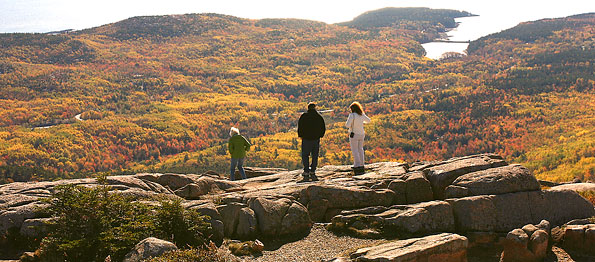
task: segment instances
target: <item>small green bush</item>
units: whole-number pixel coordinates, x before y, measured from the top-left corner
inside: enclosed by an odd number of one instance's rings
[[[211,225],[206,220],[206,216],[201,215],[198,211],[190,209],[186,210],[181,204],[181,200],[177,199],[175,200],[162,200],[160,206],[157,211],[155,222],[155,235],[172,242],[179,248],[186,247],[197,247],[206,244],[212,233]]]
[[[184,250],[178,250],[170,251],[158,257],[145,261],[146,262],[220,262],[231,261],[235,259],[227,259],[225,255],[218,251],[217,247],[212,243],[204,248],[192,248]]]
[[[179,247],[200,246],[208,242],[210,236],[211,228],[205,217],[193,210],[185,210],[182,206],[180,200],[172,200],[162,199],[160,207],[154,207],[138,202],[134,198],[117,193],[109,192],[109,186],[103,185],[92,188],[72,185],[64,185],[59,187],[47,201],[50,206],[44,211],[56,218],[48,226],[48,236],[43,239],[40,248],[35,252],[41,261],[103,261],[109,254],[113,261],[121,261],[126,254],[140,241],[149,236],[171,241]]]

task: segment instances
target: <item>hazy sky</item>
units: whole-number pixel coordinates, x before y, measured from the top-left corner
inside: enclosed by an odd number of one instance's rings
[[[470,0],[361,0],[357,1],[345,0],[294,0],[290,1],[276,0],[212,0],[208,1],[198,0],[98,0],[94,1],[80,0],[0,0],[0,32],[43,32],[66,29],[82,29],[122,20],[132,16],[195,13],[211,12],[256,19],[265,18],[299,18],[332,23],[348,21],[366,11],[387,7],[425,7],[464,10],[484,16],[496,16],[510,21],[513,26],[522,21],[553,17],[561,17],[580,13],[595,12],[595,0],[506,0],[492,1]]]

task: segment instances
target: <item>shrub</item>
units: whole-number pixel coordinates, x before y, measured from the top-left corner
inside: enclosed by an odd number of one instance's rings
[[[202,216],[198,211],[190,209],[187,210],[182,207],[181,200],[177,199],[178,200],[162,200],[160,206],[157,211],[155,224],[156,228],[156,235],[165,240],[171,241],[179,247],[187,247],[185,246],[196,247],[201,246],[207,243],[212,233],[212,229],[209,223],[205,221],[206,216]]]
[[[221,252],[213,243],[203,248],[192,248],[184,250],[176,250],[167,252],[159,257],[153,258],[145,262],[221,262],[237,260],[232,258],[226,258],[226,255]]]
[[[151,223],[149,207],[121,194],[111,194],[107,186],[100,186],[92,188],[72,185],[64,185],[57,188],[56,192],[46,201],[50,204],[46,211],[56,219],[48,224],[49,233],[47,237],[43,239],[38,253],[42,261],[103,261],[108,254],[115,258],[122,258],[139,241],[149,236],[155,226]]]
[[[175,201],[162,199],[159,207],[155,208],[137,201],[133,198],[119,193],[109,192],[109,186],[103,185],[91,188],[73,185],[64,185],[59,187],[47,201],[50,205],[45,211],[55,218],[48,226],[48,236],[43,239],[40,247],[36,252],[41,261],[103,261],[109,254],[114,261],[121,261],[125,255],[140,241],[145,238],[151,236],[174,242],[178,247],[195,246],[200,246],[207,242],[211,228],[204,217],[194,210],[185,210],[179,200]]]

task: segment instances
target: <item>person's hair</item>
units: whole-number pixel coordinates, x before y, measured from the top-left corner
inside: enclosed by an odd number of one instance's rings
[[[351,111],[360,115],[364,114],[363,113],[363,110],[362,105],[358,102],[353,102],[350,106]]]
[[[307,107],[309,109],[307,110],[312,110],[316,108],[316,104],[314,102],[310,102]]]
[[[236,134],[238,134],[239,136],[240,132],[239,129],[235,127],[231,127],[230,131],[229,135],[230,133],[230,136],[232,136]]]

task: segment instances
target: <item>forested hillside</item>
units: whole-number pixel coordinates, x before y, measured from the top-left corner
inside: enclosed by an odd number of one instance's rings
[[[435,15],[404,19],[388,14],[394,21],[368,28],[291,19],[252,20],[216,14],[197,14],[131,18],[117,23],[66,34],[0,34],[0,67],[0,182],[20,181],[90,176],[98,172],[127,173],[147,171],[197,173],[212,170],[226,173],[228,162],[226,144],[229,127],[236,126],[255,144],[247,159],[247,166],[295,168],[299,166],[299,142],[295,130],[297,119],[308,101],[316,101],[327,122],[328,131],[322,142],[321,164],[350,164],[351,158],[344,125],[349,103],[360,100],[373,120],[367,127],[367,162],[395,160],[431,160],[485,152],[497,152],[511,161],[526,164],[539,176],[554,180],[595,179],[595,80],[593,60],[595,56],[595,14],[525,23],[511,30],[483,38],[471,44],[469,57],[436,61],[425,58],[420,42],[434,37],[445,27]],[[452,12],[449,17],[461,16],[461,12]],[[432,12],[443,17],[445,12]]]

